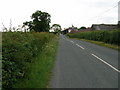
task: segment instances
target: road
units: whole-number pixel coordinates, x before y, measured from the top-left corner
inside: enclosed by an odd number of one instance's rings
[[[120,73],[120,72],[118,69],[118,51],[108,48],[100,46],[90,43],[78,40],[70,39],[63,35],[60,35],[59,45],[57,58],[53,72],[52,79],[51,78],[50,84],[51,88],[118,88],[118,73]]]

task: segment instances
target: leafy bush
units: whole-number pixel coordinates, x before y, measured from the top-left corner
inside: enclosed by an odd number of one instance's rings
[[[3,35],[2,42],[2,85],[4,89],[7,88],[12,88],[12,87],[14,84],[15,83],[20,79],[27,78],[27,76],[29,72],[28,73],[28,68],[30,68],[31,67],[27,67],[29,63],[35,62],[32,60],[34,60],[33,58],[37,56],[42,50],[46,44],[46,43],[50,41],[54,36],[53,34],[45,33],[40,33],[34,32],[30,33],[16,32],[5,32],[1,35]]]
[[[110,31],[104,30],[98,31],[84,32],[74,33],[66,34],[70,37],[75,38],[86,39],[91,40],[100,41],[111,44],[116,44],[117,46],[120,42],[120,38],[117,37],[120,35],[120,29],[116,30],[112,30]]]

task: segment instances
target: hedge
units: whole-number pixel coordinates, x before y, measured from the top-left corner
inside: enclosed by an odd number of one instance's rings
[[[28,68],[30,68],[31,67],[27,67],[29,63],[35,62],[32,60],[34,60],[33,58],[37,56],[42,50],[48,41],[49,42],[55,35],[47,33],[39,33],[31,32],[33,33],[16,32],[5,32],[3,33],[2,34],[2,85],[3,89],[8,88],[12,88],[12,87],[14,84],[15,83],[20,79],[27,78],[28,73],[29,75]]]
[[[86,32],[72,33],[66,34],[70,37],[75,38],[85,39],[97,41],[101,41],[106,43],[113,44],[117,45],[120,44],[120,37],[119,39],[120,33],[120,29],[116,30],[102,30],[96,31]]]

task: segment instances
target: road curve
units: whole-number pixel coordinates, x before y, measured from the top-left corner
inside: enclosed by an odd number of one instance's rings
[[[63,35],[60,35],[59,45],[57,58],[53,72],[52,78],[50,82],[50,87],[53,88],[118,88],[118,73],[120,72],[118,69],[118,51],[114,50],[104,47],[100,46],[90,43],[78,40],[76,40],[70,39]]]

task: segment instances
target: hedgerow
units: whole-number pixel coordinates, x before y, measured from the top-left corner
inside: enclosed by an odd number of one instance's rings
[[[70,37],[75,38],[85,39],[97,41],[100,41],[111,44],[116,44],[117,46],[120,42],[120,37],[119,39],[120,33],[120,29],[116,30],[104,30],[96,31],[86,32],[72,33],[66,34]]]
[[[18,32],[6,32],[2,33],[2,85],[3,89],[8,88],[12,88],[13,85],[20,79],[22,79],[27,78],[27,77],[29,73],[30,65],[28,68],[28,64],[34,62],[33,59],[34,61],[33,57],[34,59],[38,54],[39,53],[43,50],[44,47],[55,35],[48,33],[40,33],[34,32],[30,33]]]

